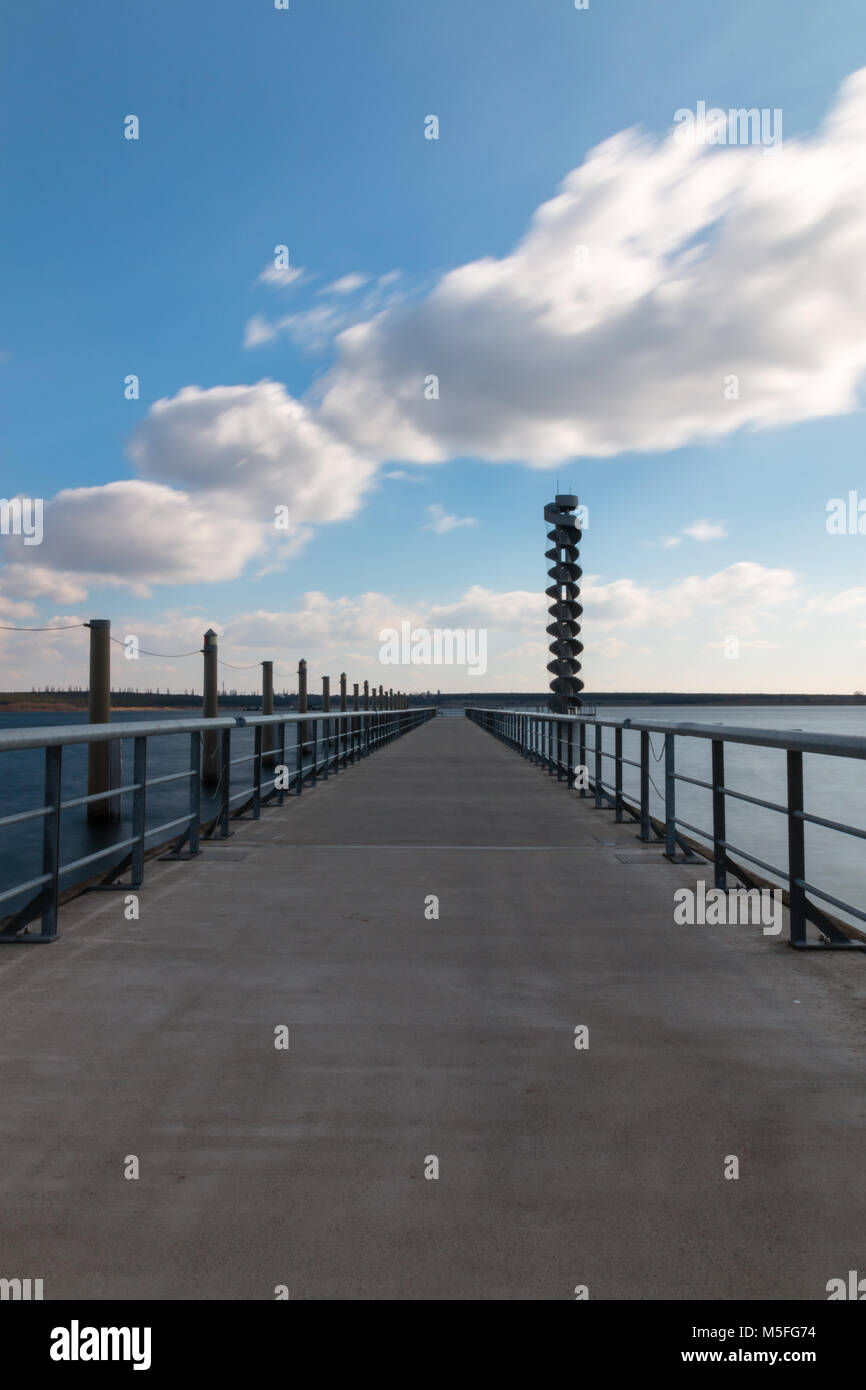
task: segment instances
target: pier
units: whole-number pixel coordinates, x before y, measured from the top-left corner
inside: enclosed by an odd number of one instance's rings
[[[562,771],[493,737],[477,717],[420,720],[352,767],[348,741],[342,770],[307,794],[263,801],[198,843],[194,858],[147,859],[136,921],[125,918],[126,892],[88,892],[61,907],[61,937],[49,948],[0,952],[4,1018],[4,1271],[43,1279],[45,1299],[780,1299],[825,1300],[827,1282],[861,1266],[864,1216],[862,1058],[863,962],[856,951],[799,951],[755,928],[675,925],[673,892],[713,875],[713,864],[677,862],[604,796],[581,796]]]

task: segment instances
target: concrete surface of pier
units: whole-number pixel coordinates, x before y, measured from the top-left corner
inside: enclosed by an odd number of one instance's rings
[[[661,853],[463,719],[438,719],[255,822],[239,821],[229,841],[207,844],[197,861],[149,864],[138,921],[124,920],[124,893],[88,894],[61,910],[61,939],[49,948],[9,948],[0,958],[4,1053],[0,1277],[42,1277],[47,1298],[272,1299],[283,1284],[293,1299],[573,1299],[579,1285],[594,1299],[826,1299],[826,1281],[863,1266],[866,1223],[863,1064],[864,963],[858,955],[798,953],[754,927],[674,926],[673,892],[711,871],[667,862]],[[575,1049],[575,1028],[589,1028],[589,1049]],[[289,1050],[274,1047],[279,1027],[289,1028]],[[429,895],[439,898],[438,920],[424,915]],[[724,1177],[730,1155],[739,1159],[739,1179]],[[123,1176],[134,1154],[140,1177]]]

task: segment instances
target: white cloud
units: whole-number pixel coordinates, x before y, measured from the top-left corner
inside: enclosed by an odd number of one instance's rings
[[[369,282],[370,276],[359,272],[353,272],[343,276],[316,292],[322,294],[346,295],[354,292]]]
[[[289,266],[282,268],[271,265],[264,269],[257,278],[257,283],[262,283],[279,288],[287,288],[298,282],[304,273],[304,268]]]
[[[748,641],[738,641],[739,649],[764,650],[780,650],[780,644],[768,641],[764,639],[757,639]],[[727,640],[721,641],[706,643],[706,647],[711,650],[724,649],[728,646]]]
[[[652,629],[679,627],[699,616],[738,624],[739,633],[753,630],[762,613],[795,599],[799,591],[799,580],[791,570],[771,569],[754,562],[740,562],[706,577],[690,576],[667,587],[655,589],[638,585],[628,578],[604,583],[592,576],[586,576],[582,587],[583,621],[589,632],[612,626]]]
[[[866,222],[866,68],[848,78],[822,129],[812,139],[789,139],[768,157],[761,147],[691,146],[626,130],[598,146],[536,213],[524,238],[503,260],[487,257],[449,272],[424,301],[393,308],[342,333],[338,361],[325,382],[324,409],[344,433],[379,457],[431,462],[466,455],[544,466],[577,455],[610,456],[625,450],[664,450],[749,427],[767,427],[853,410],[866,362],[866,260],[861,253]],[[440,399],[425,401],[424,378],[432,373],[440,377]],[[725,399],[725,379],[733,372],[740,378],[739,400]],[[588,247],[588,263],[575,258],[576,245]]]
[[[290,314],[270,322],[260,315],[255,315],[246,323],[243,348],[253,348],[284,334],[300,345],[312,349],[321,349],[328,345],[351,317],[343,308],[330,304],[322,304]]]
[[[143,478],[222,498],[220,521],[229,530],[231,517],[247,514],[272,524],[274,505],[290,505],[293,523],[339,521],[355,514],[376,473],[376,465],[333,437],[307,405],[291,397],[281,383],[263,380],[252,386],[186,387],[174,397],[157,401],[132,438],[128,451]]]
[[[262,314],[255,314],[248,321],[245,327],[244,348],[252,348],[274,339],[278,333],[280,320],[276,324],[268,322]]]
[[[344,668],[351,679],[409,689],[545,690],[547,683],[547,600],[542,591],[496,591],[473,585],[452,603],[405,601],[379,592],[343,595],[314,590],[276,611],[253,608],[224,621],[218,613],[174,608],[157,617],[115,617],[113,634],[136,633],[142,647],[159,652],[195,652],[187,659],[142,658],[140,665],[123,662],[120,647],[113,648],[115,683],[200,689],[201,665],[197,650],[207,626],[218,631],[221,660],[242,666],[275,658],[278,689],[294,688],[298,657],[308,659],[312,690],[326,673],[334,680]],[[583,677],[589,689],[850,690],[863,687],[861,654],[850,631],[852,614],[860,615],[854,591],[827,596],[806,615],[807,631],[802,630],[804,599],[794,574],[745,562],[702,577],[691,576],[664,588],[641,585],[626,577],[606,582],[591,576],[585,586]],[[382,630],[410,622],[411,626],[484,629],[489,637],[489,668],[486,677],[470,680],[460,667],[385,667],[379,661]],[[86,681],[86,640],[74,633],[0,636],[0,649],[8,684],[19,689],[44,683],[49,669],[53,684]],[[257,688],[258,671],[223,671],[228,687]],[[731,635],[737,635],[742,660],[728,662],[721,653]],[[60,624],[81,620],[74,615],[61,614],[43,621]],[[803,664],[804,641],[813,657],[806,669]]]
[[[807,602],[805,609],[806,613],[815,612],[831,615],[847,614],[862,615],[866,618],[866,588],[856,587],[831,596],[814,597]]]
[[[467,627],[486,627],[518,632],[542,632],[548,620],[546,616],[548,600],[542,591],[515,591],[495,592],[474,584],[456,603],[431,605],[428,617],[439,624],[457,624]]]
[[[283,335],[306,349],[320,351],[331,346],[337,336],[353,325],[363,322],[400,302],[400,292],[391,288],[400,273],[395,272],[377,279],[360,299],[348,302],[350,293],[369,282],[369,277],[349,275],[318,291],[317,295],[331,295],[330,301],[313,305],[269,322],[262,314],[254,314],[246,323],[243,346],[247,349],[254,348]]]
[[[376,475],[376,466],[330,434],[309,408],[289,395],[281,384],[265,380],[253,386],[185,388],[174,397],[157,401],[132,438],[128,450],[141,476],[96,487],[66,489],[45,504],[44,537],[35,569],[21,537],[5,537],[4,558],[11,563],[10,582],[29,593],[51,594],[55,601],[80,601],[83,585],[123,584],[144,595],[152,585],[218,581],[238,577],[254,558],[267,570],[280,565],[308,538],[314,525],[347,519],[358,510]],[[275,527],[275,508],[288,507],[291,527],[288,532]]]
[[[699,541],[704,541],[723,538],[727,536],[726,526],[722,523],[716,523],[705,520],[700,520],[683,528],[683,534]]]
[[[401,469],[391,469],[382,473],[382,478],[386,480],[404,481],[414,483],[425,483],[429,481],[424,475],[417,472],[411,472]]]
[[[427,512],[431,520],[421,529],[431,530],[438,534],[442,534],[455,529],[469,527],[477,525],[477,518],[470,517],[460,518],[452,514],[448,514],[442,504],[432,504],[427,507]]]
[[[13,596],[14,590],[9,584],[3,584],[3,590],[0,594],[0,622],[18,625],[19,621],[33,617],[36,610],[33,603],[26,601],[20,602],[15,600]]]

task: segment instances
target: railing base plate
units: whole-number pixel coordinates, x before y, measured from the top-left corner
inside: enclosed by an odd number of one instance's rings
[[[838,941],[802,942],[792,941],[788,943],[794,950],[848,950],[861,951],[866,950],[866,942],[850,940],[848,941]]]
[[[0,934],[0,945],[5,944],[41,944],[50,943],[59,939],[59,933],[52,935],[28,933],[25,929],[21,934],[11,935],[6,935]]]

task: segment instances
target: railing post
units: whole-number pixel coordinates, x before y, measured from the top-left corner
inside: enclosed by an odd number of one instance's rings
[[[134,741],[133,778],[135,789],[133,796],[132,821],[132,833],[134,841],[131,853],[131,864],[130,887],[139,888],[143,881],[146,820],[147,737],[136,737]]]
[[[595,745],[594,749],[595,759],[595,809],[602,809],[602,745],[601,741],[603,729],[597,722],[595,728]]]
[[[201,739],[199,732],[192,732],[190,736],[190,785],[189,808],[190,819],[189,828],[189,849],[190,855],[197,855],[199,851],[199,841],[201,814]]]
[[[562,763],[562,723],[561,719],[556,719],[556,755],[557,765],[556,770],[557,782],[561,782],[563,776]]]
[[[803,768],[803,755],[800,751],[787,750],[787,800],[790,940],[793,945],[805,945],[807,941],[807,904],[806,893],[803,883],[805,879],[805,823],[802,818],[804,795]]]
[[[279,726],[279,746],[277,754],[277,765],[281,768],[286,767],[286,724],[282,722]],[[279,807],[284,803],[285,789],[281,786],[278,788],[275,787],[276,797],[276,803]]]
[[[226,728],[222,732],[221,800],[219,818],[221,839],[229,836],[230,795],[231,775],[231,728]]]
[[[640,833],[639,838],[643,841],[650,841],[650,814],[649,807],[650,785],[649,759],[650,751],[650,736],[648,731],[642,730],[640,734]]]
[[[579,724],[579,747],[578,756],[580,768],[586,768],[586,726],[585,722],[581,720]],[[587,792],[584,783],[586,780],[585,776],[581,778],[581,785],[579,793],[580,798],[586,798]]]
[[[274,711],[273,661],[262,661],[262,715],[273,715]],[[274,766],[276,761],[274,751],[273,725],[263,726],[262,747],[263,758],[265,766],[270,767]]]
[[[617,726],[615,730],[615,821],[621,823],[623,818],[623,732],[621,726]]]
[[[253,767],[254,779],[252,815],[253,819],[259,819],[261,815],[261,785],[263,753],[263,738],[264,726],[256,724],[254,732],[254,750]]]
[[[43,819],[43,840],[42,873],[48,876],[48,881],[42,887],[41,936],[52,939],[58,937],[57,918],[59,885],[62,784],[62,746],[53,746],[45,749],[45,770],[44,805],[53,809]]]
[[[204,634],[203,651],[203,716],[205,720],[218,717],[218,651],[217,634],[212,628]],[[220,775],[219,738],[217,731],[203,733],[202,781],[207,785],[212,786],[218,784]]]
[[[567,727],[567,785],[569,790],[574,789],[575,783],[574,752],[574,724],[573,720],[569,720]]]
[[[338,768],[340,763],[340,746],[342,738],[343,749],[342,756],[343,760],[342,765],[345,769],[348,765],[348,723],[344,715],[347,710],[347,677],[344,671],[340,676],[340,716],[337,721],[337,762]]]
[[[301,795],[303,790],[304,772],[305,742],[303,734],[304,723],[300,721],[295,724],[296,736],[296,760],[297,780],[296,795]]]
[[[724,843],[726,839],[726,800],[723,788],[725,775],[724,741],[714,739],[711,746],[713,836],[714,868],[714,887],[723,890],[727,888],[726,862],[726,849]]]
[[[673,733],[666,732],[664,736],[665,782],[665,857],[675,860],[676,850],[676,789],[675,766],[675,737]]]
[[[326,781],[329,775],[331,728],[330,718],[322,718],[322,738],[324,754],[324,771],[323,776]],[[322,680],[323,691],[322,698],[322,708],[323,716],[330,713],[330,678],[326,675]]]
[[[104,724],[110,722],[110,663],[111,625],[108,619],[92,619],[87,625],[90,632],[88,719],[90,724]],[[97,795],[111,790],[111,746],[109,740],[88,743],[88,762],[87,795]],[[110,821],[120,819],[120,809],[115,804],[115,798],[105,797],[97,801],[86,804],[86,819],[91,822]]]
[[[300,659],[298,667],[298,714],[306,714],[308,709],[307,678],[307,663],[305,659]],[[298,737],[300,752],[300,764],[303,779],[303,763],[306,752],[306,745],[308,741],[307,724],[305,720],[301,720],[298,725]],[[299,792],[303,789],[299,786]]]

